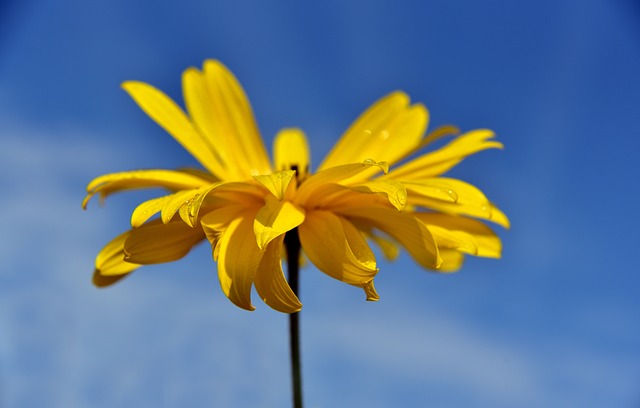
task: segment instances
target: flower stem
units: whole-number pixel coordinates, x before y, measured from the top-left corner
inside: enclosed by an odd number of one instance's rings
[[[290,347],[292,378],[293,404],[294,408],[303,408],[302,397],[301,364],[299,337],[299,312],[289,314]],[[286,233],[284,240],[287,255],[288,275],[288,283],[294,293],[298,296],[299,288],[299,259],[301,246],[297,229],[296,228]]]

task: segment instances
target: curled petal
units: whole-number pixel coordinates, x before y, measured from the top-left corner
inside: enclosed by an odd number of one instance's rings
[[[200,187],[209,183],[208,181],[194,175],[179,171],[163,170],[138,170],[107,174],[96,178],[90,182],[87,188],[87,195],[82,204],[84,209],[91,197],[99,193],[103,199],[113,193],[129,189],[150,188],[165,188],[171,190],[180,190],[196,188]]]
[[[206,236],[210,243],[211,243],[214,255],[214,260],[217,260],[216,249],[220,239],[231,222],[236,219],[241,217],[247,210],[245,206],[235,204],[225,206],[212,211],[203,216],[201,220],[201,225]]]
[[[273,239],[300,225],[305,220],[305,210],[287,201],[278,201],[275,197],[267,196],[265,204],[258,212],[254,221],[254,231],[257,242],[260,249],[264,249]]]
[[[456,250],[443,249],[439,252],[443,261],[438,271],[439,272],[447,273],[456,272],[462,267],[465,258],[464,254]]]
[[[124,244],[125,260],[128,262],[142,264],[153,264],[170,262],[181,258],[189,252],[191,248],[204,239],[204,232],[200,229],[192,228],[179,221],[164,224],[159,220],[155,220],[131,231]]]
[[[253,216],[245,215],[230,222],[219,242],[218,267],[218,275],[221,287],[226,296],[237,306],[247,310],[255,310],[250,298],[251,290],[255,275],[263,255],[263,251],[258,248],[253,231]]]
[[[302,246],[306,254],[313,264],[323,272],[336,279],[352,285],[361,286],[371,280],[376,274],[378,270],[376,266],[375,257],[362,236],[351,223],[328,211],[314,211],[308,213],[304,223],[300,225],[298,229]]]
[[[132,231],[128,231],[119,235],[111,241],[100,251],[95,260],[94,284],[99,287],[108,286],[139,267],[142,265],[126,261],[125,258],[124,246],[126,241],[130,236]]]
[[[254,282],[258,294],[267,305],[276,310],[285,313],[292,313],[300,311],[302,306],[298,298],[287,283],[282,267],[282,252],[284,235],[281,235],[268,244],[255,275]]]

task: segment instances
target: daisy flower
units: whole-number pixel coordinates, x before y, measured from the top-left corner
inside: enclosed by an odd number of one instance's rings
[[[488,221],[509,228],[508,218],[477,188],[463,181],[441,176],[468,156],[489,148],[503,148],[490,130],[480,129],[461,134],[452,126],[440,128],[425,136],[429,115],[423,104],[411,104],[407,94],[395,91],[373,104],[349,127],[315,172],[311,172],[309,151],[304,133],[298,129],[283,129],[275,136],[272,162],[263,144],[247,96],[234,76],[220,61],[206,60],[201,71],[191,67],[182,74],[185,111],[159,90],[142,82],[128,81],[122,85],[141,109],[170,134],[202,165],[203,169],[139,170],[102,175],[89,183],[83,206],[96,194],[104,197],[127,189],[162,188],[166,194],[139,204],[131,215],[131,228],[108,243],[96,258],[93,282],[98,287],[110,286],[143,265],[171,262],[182,258],[196,245],[206,239],[211,245],[222,291],[236,306],[253,311],[251,297],[252,287],[267,305],[283,313],[295,313],[303,306],[284,275],[281,262],[287,251],[297,257],[297,249],[321,271],[338,280],[363,289],[368,300],[378,300],[373,281],[379,269],[371,245],[376,245],[387,258],[393,259],[403,247],[420,266],[439,273],[459,270],[465,255],[500,258],[502,242],[484,222]],[[449,143],[433,150],[432,143],[444,136],[454,136]]]

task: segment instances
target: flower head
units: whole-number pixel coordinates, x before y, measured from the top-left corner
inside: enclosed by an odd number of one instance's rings
[[[459,269],[465,255],[499,258],[501,253],[501,241],[481,220],[488,220],[508,228],[508,219],[475,187],[463,181],[440,176],[468,156],[485,149],[502,147],[490,130],[474,130],[458,136],[456,127],[444,127],[424,136],[429,114],[422,104],[411,104],[407,95],[401,92],[389,93],[364,112],[348,129],[314,174],[310,170],[310,159],[305,135],[298,129],[284,129],[275,137],[272,164],[259,134],[248,100],[234,75],[220,62],[208,59],[201,70],[188,68],[182,76],[186,113],[162,92],[144,82],[124,82],[123,87],[142,109],[198,160],[205,170],[140,170],[102,175],[89,183],[83,208],[95,193],[103,197],[127,189],[164,187],[166,194],[139,204],[130,217],[132,228],[109,242],[97,257],[93,281],[98,287],[109,286],[143,265],[170,262],[184,257],[199,241],[208,240],[217,263],[219,282],[226,296],[240,308],[254,310],[250,297],[253,286],[264,302],[278,311],[292,313],[303,307],[285,279],[282,266],[284,236],[297,230],[304,254],[319,270],[336,279],[364,289],[368,300],[379,299],[372,282],[379,270],[370,243],[377,245],[387,258],[394,259],[400,245],[424,268],[445,273]],[[414,157],[435,140],[448,135],[457,135],[447,145]]]

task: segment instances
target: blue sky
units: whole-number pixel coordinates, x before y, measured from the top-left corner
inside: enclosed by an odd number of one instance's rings
[[[632,0],[550,1],[420,1],[230,2],[202,1],[183,2],[50,0],[0,3],[0,181],[5,209],[0,215],[0,407],[88,407],[287,406],[290,401],[286,317],[260,303],[252,314],[236,308],[221,293],[209,249],[202,245],[178,263],[147,267],[113,288],[98,291],[89,284],[95,255],[107,241],[127,227],[130,212],[146,193],[113,196],[102,209],[94,203],[85,213],[79,208],[87,181],[102,173],[140,168],[171,168],[194,164],[193,159],[137,108],[118,85],[130,78],[152,83],[181,103],[180,74],[187,66],[199,66],[205,58],[219,58],[233,70],[247,91],[268,147],[278,129],[297,125],[306,131],[317,164],[352,120],[374,100],[397,88],[430,107],[432,126],[453,123],[463,129],[492,128],[507,149],[484,152],[464,162],[450,174],[476,184],[511,217],[513,229],[499,232],[504,242],[503,260],[469,259],[461,273],[445,276],[426,273],[404,256],[396,263],[381,262],[376,285],[382,298],[379,303],[365,303],[361,291],[335,281],[308,267],[301,278],[304,389],[307,406],[579,407],[637,407],[640,400],[640,279],[635,266],[638,174],[634,160],[640,146],[636,123],[640,110],[640,7]]]

